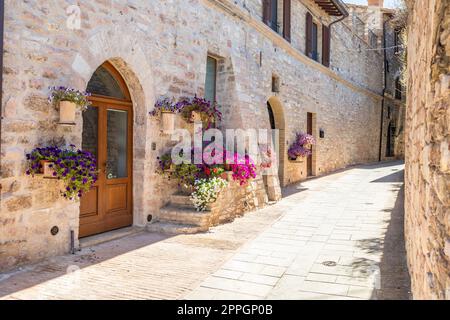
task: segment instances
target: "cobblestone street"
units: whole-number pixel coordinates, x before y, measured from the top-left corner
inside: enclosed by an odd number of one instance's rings
[[[53,258],[38,264],[0,275],[0,298],[5,299],[409,299],[409,279],[406,267],[403,234],[403,164],[399,162],[357,166],[323,177],[309,180],[285,189],[283,201],[261,210],[247,214],[231,223],[213,228],[207,234],[168,236],[144,232],[82,250],[76,254]]]

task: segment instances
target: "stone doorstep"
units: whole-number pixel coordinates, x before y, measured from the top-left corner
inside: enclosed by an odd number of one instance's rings
[[[191,196],[180,192],[178,193],[176,193],[170,196],[170,204],[180,206],[193,207],[190,197]]]
[[[191,207],[181,207],[177,205],[169,205],[161,209],[160,214],[158,218],[158,222],[164,222],[171,223],[192,225],[199,226],[209,226],[211,212],[207,211],[199,212],[195,208]]]
[[[159,222],[155,222],[148,225],[146,229],[150,232],[153,232],[169,234],[175,235],[180,234],[193,234],[207,232],[210,228],[207,226],[201,226],[185,224],[180,224],[169,222],[165,222],[161,221]]]
[[[145,231],[145,227],[140,227],[133,226],[119,229],[83,238],[79,240],[79,246],[81,250],[85,248],[94,246],[103,243],[129,236],[141,233]]]

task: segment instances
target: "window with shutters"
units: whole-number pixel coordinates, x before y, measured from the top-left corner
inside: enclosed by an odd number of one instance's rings
[[[205,99],[212,102],[216,101],[216,93],[217,71],[217,60],[214,58],[208,55],[207,60],[206,71],[205,92]]]
[[[279,32],[278,17],[278,0],[263,0],[263,22],[266,24],[277,33]]]
[[[311,56],[310,56],[313,60],[318,61],[318,25],[315,23],[312,24],[312,29],[311,52]]]
[[[321,25],[320,21],[314,18],[310,12],[307,12],[306,17],[306,37],[305,54],[310,58],[318,62],[321,60],[324,65],[329,66],[330,56],[329,47],[330,49],[330,35],[329,28],[325,26]]]
[[[322,64],[327,67],[331,66],[330,65],[330,45],[331,39],[330,28],[327,26],[323,25],[322,28]]]
[[[283,36],[283,38],[290,42],[291,40],[291,0],[262,0],[263,8],[263,22],[267,25],[273,30],[277,33]]]
[[[286,40],[290,42],[291,40],[291,0],[283,0],[283,36]]]

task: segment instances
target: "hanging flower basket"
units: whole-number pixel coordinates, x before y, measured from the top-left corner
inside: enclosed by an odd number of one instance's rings
[[[92,185],[97,181],[98,173],[95,158],[88,151],[76,150],[73,144],[69,148],[62,149],[58,147],[54,146],[33,149],[30,153],[26,155],[28,166],[26,173],[28,175],[42,174],[46,177],[50,177],[62,180],[64,184],[65,189],[60,191],[65,198],[72,200],[76,200],[91,190]]]
[[[42,176],[45,178],[51,179],[55,179],[57,178],[55,173],[54,166],[54,161],[42,160],[40,162],[40,173],[44,175]]]
[[[312,147],[315,143],[315,140],[313,136],[308,134],[302,133],[297,133],[296,138],[294,142],[290,147],[288,151],[288,158],[292,161],[299,162],[303,162],[304,158],[308,157],[308,156],[312,155]]]
[[[72,88],[68,88],[62,86],[58,87],[50,87],[51,92],[48,101],[59,107],[59,124],[66,125],[75,125],[76,114],[77,106],[81,111],[85,111],[91,103],[88,98],[91,94],[86,92],[82,92],[78,90]]]
[[[166,134],[171,134],[174,132],[175,128],[175,124],[176,114],[173,112],[163,111],[161,113],[162,131]]]
[[[196,111],[192,111],[191,114],[190,119],[189,119],[191,123],[200,122],[202,122],[202,117],[200,113],[201,112]]]
[[[60,124],[69,125],[74,125],[75,123],[76,108],[76,104],[74,102],[68,101],[60,101],[59,104],[59,118],[60,118],[59,122]]]

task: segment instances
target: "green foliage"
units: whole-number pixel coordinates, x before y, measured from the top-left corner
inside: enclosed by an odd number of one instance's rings
[[[198,211],[206,211],[208,204],[214,203],[217,199],[220,192],[228,185],[227,181],[217,177],[214,177],[209,179],[200,179],[195,181],[195,190],[191,196],[191,200],[194,205]]]

